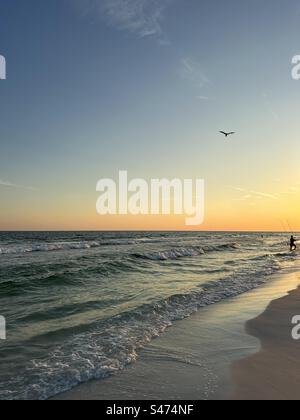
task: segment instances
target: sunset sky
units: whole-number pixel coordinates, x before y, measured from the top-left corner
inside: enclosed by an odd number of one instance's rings
[[[0,7],[0,52],[7,60],[7,80],[0,80],[0,230],[154,230],[185,229],[184,217],[164,216],[128,216],[100,217],[96,212],[96,183],[101,178],[117,178],[119,170],[128,170],[130,178],[204,178],[206,185],[206,208],[205,223],[199,229],[212,230],[300,230],[300,120],[299,116],[300,82],[291,79],[292,57],[300,53],[300,0],[212,0],[208,1],[190,0],[2,0]],[[236,131],[235,135],[225,140],[218,130]]]

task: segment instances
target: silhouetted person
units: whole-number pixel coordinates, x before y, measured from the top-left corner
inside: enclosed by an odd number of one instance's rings
[[[290,248],[291,252],[296,250],[297,249],[296,242],[297,241],[292,234],[290,241]]]

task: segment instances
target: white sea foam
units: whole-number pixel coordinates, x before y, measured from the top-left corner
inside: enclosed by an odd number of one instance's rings
[[[229,243],[227,244],[222,244],[218,246],[189,247],[180,247],[173,249],[151,253],[143,253],[133,254],[138,258],[140,258],[157,261],[172,260],[185,257],[194,257],[205,254],[209,252],[214,252],[228,250],[233,250],[238,248],[238,245],[234,243]]]
[[[120,246],[133,245],[146,244],[159,243],[159,240],[143,239],[135,239],[134,240],[126,239],[109,240],[93,241],[53,242],[33,243],[24,244],[20,245],[10,245],[0,246],[0,255],[17,254],[22,254],[38,252],[52,252],[56,251],[79,250],[87,250],[89,249],[107,246]]]

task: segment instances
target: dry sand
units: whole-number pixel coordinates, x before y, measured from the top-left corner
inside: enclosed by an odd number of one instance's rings
[[[245,400],[296,400],[300,399],[300,340],[296,340],[292,338],[292,318],[296,315],[300,315],[300,288],[291,292],[286,296],[271,302],[271,303],[263,314],[247,323],[246,328],[247,333],[259,339],[261,343],[261,349],[258,353],[240,361],[234,363],[233,368],[233,378],[235,385],[235,391],[232,399]]]

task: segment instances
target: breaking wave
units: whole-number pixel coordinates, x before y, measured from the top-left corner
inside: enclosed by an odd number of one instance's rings
[[[158,252],[148,253],[139,253],[133,254],[134,257],[144,259],[158,261],[174,260],[179,258],[190,257],[194,257],[212,252],[215,252],[227,250],[234,250],[238,249],[238,245],[235,243],[231,243],[227,244],[223,244],[218,246],[189,247],[184,247],[167,250]]]

